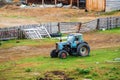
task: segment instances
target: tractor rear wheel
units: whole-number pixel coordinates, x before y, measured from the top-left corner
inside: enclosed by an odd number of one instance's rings
[[[52,50],[50,54],[51,58],[55,58],[58,57],[58,54],[55,49],[53,50]]]
[[[64,51],[66,50],[61,50],[60,52],[59,50],[58,57],[62,59],[68,58],[67,57],[68,52]]]
[[[88,44],[86,43],[82,43],[81,45],[80,43],[77,49],[77,52],[79,56],[88,56],[90,52],[90,48]]]

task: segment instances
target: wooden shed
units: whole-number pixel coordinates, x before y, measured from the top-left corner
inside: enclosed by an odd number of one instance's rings
[[[89,11],[107,11],[108,12],[109,11],[120,10],[120,0],[86,0],[86,10]]]

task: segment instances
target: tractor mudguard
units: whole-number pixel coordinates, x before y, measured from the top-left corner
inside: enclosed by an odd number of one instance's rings
[[[81,42],[77,44],[77,48],[78,46],[79,45],[83,43],[89,44],[88,43],[84,41],[85,42]]]

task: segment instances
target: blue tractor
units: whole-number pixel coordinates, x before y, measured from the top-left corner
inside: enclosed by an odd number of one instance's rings
[[[87,42],[84,41],[83,38],[82,34],[78,33],[71,33],[73,34],[69,34],[67,37],[67,41],[63,42],[62,41],[61,39],[60,42],[56,43],[56,49],[52,50],[50,54],[51,58],[57,58],[55,57],[63,58],[61,59],[67,58],[67,56],[68,54],[72,56],[88,56],[90,52],[90,48]]]

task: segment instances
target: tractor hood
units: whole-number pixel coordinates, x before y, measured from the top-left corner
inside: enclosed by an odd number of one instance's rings
[[[64,44],[65,45],[69,42],[64,41],[66,42],[57,42],[56,45],[56,49],[58,50],[62,50],[64,48]]]

